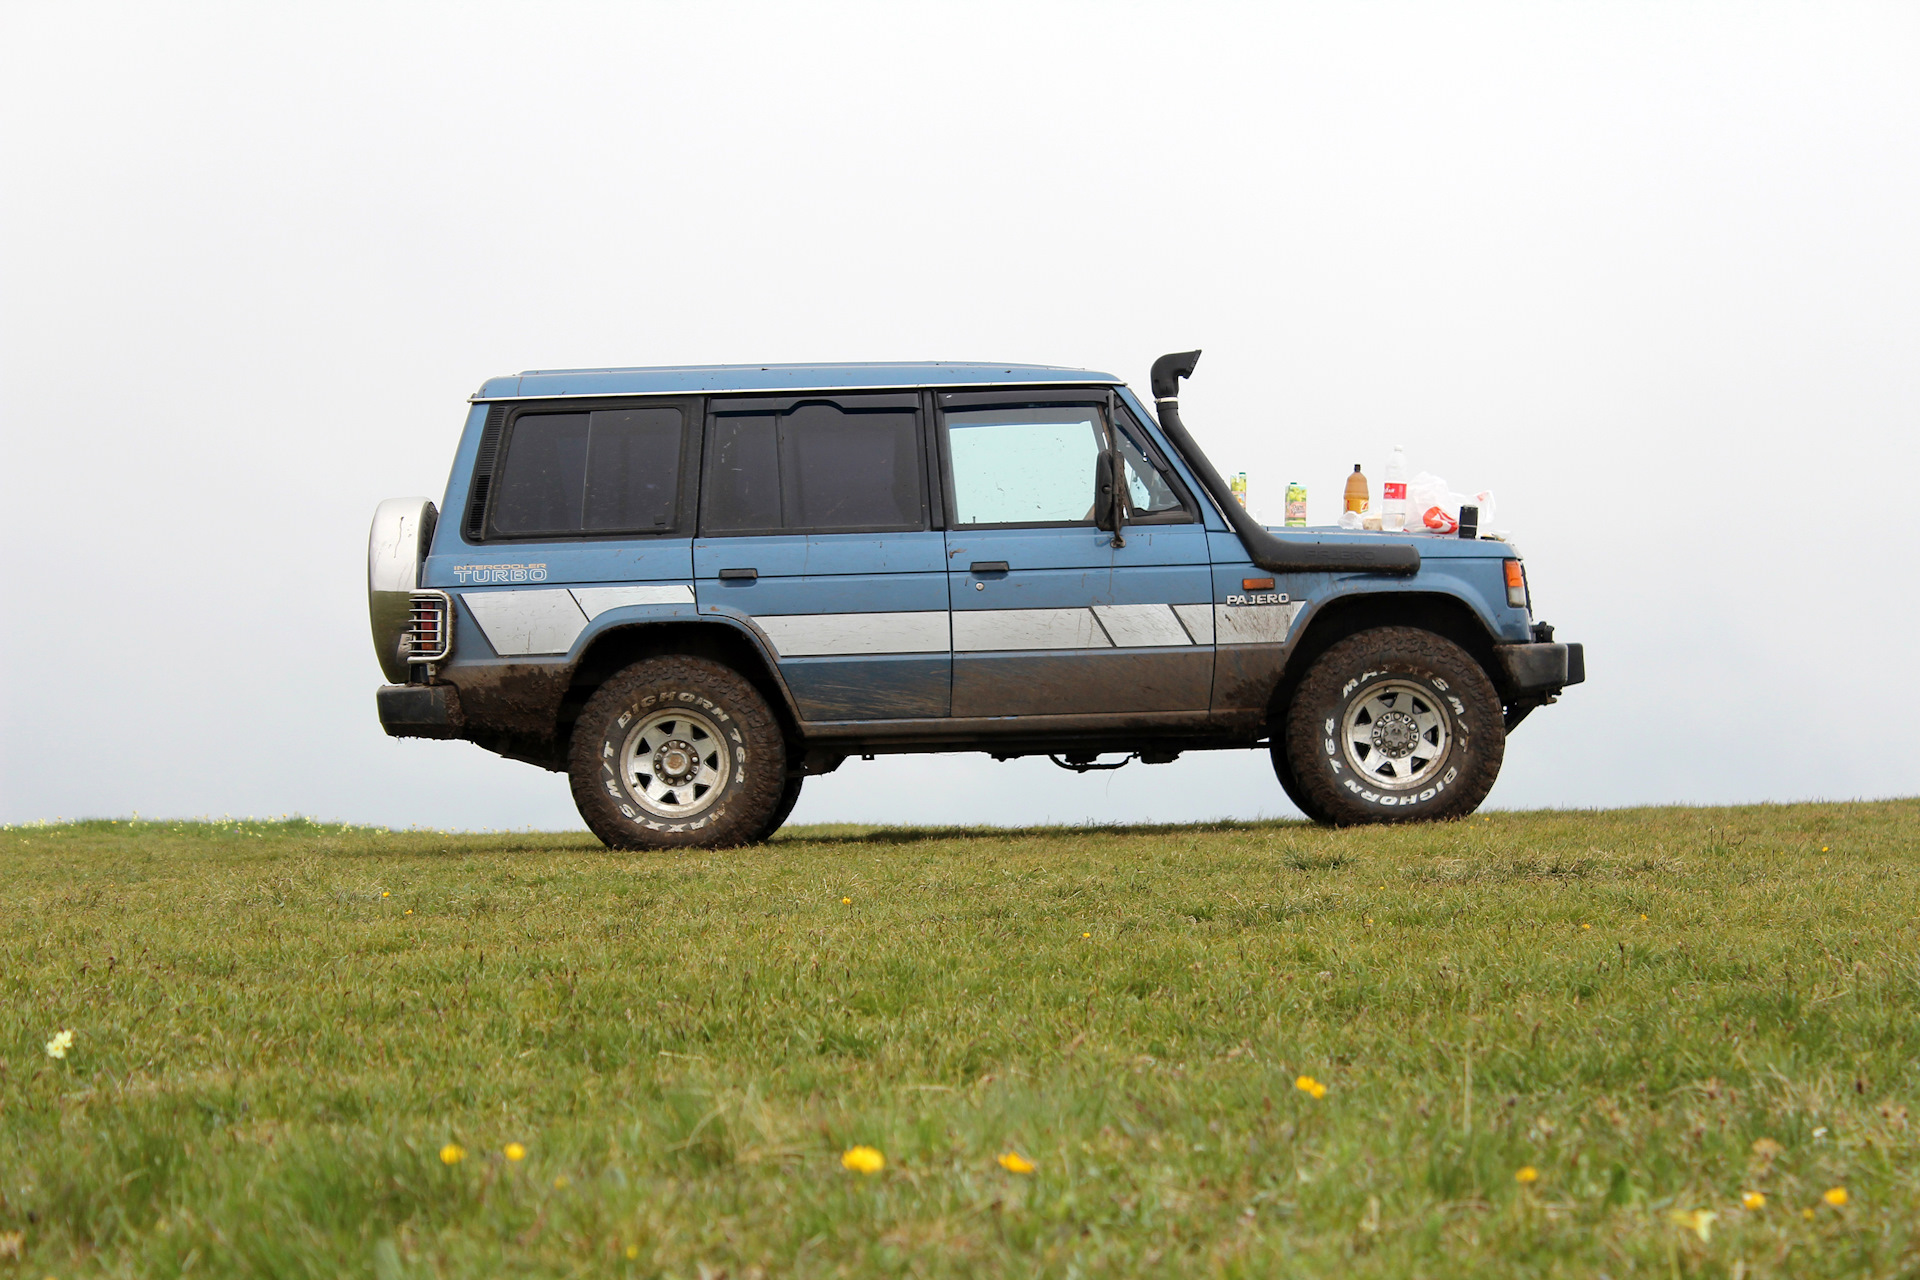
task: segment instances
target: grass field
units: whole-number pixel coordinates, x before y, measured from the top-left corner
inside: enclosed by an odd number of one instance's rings
[[[1906,1275],[1920,1271],[1920,801],[1753,808],[1490,815],[1447,826],[1331,832],[1299,824],[1016,831],[799,829],[760,849],[707,856],[612,855],[582,835],[450,835],[283,823],[90,823],[0,829],[0,1276],[720,1275]],[[879,1173],[843,1167],[856,1145],[884,1154]]]

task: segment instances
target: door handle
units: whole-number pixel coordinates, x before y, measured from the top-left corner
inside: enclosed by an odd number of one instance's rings
[[[970,564],[970,572],[977,575],[991,573],[998,573],[1002,574],[1010,572],[1010,564],[1005,561],[975,561]]]
[[[719,571],[718,576],[721,581],[756,581],[758,574],[756,568],[746,567],[748,568],[724,568]]]

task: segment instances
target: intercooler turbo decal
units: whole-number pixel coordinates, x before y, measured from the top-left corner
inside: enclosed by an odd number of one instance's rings
[[[453,571],[462,585],[508,584],[547,581],[549,567],[544,563],[530,564],[489,564],[462,566],[454,566]]]

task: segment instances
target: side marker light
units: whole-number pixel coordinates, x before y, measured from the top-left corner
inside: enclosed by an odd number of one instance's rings
[[[1510,607],[1525,608],[1528,602],[1525,577],[1521,561],[1517,559],[1508,559],[1503,562],[1507,592],[1507,600]]]

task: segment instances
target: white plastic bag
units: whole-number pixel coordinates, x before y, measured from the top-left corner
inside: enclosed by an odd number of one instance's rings
[[[1478,506],[1478,527],[1485,530],[1493,524],[1494,496],[1491,491],[1484,491],[1472,496],[1463,495],[1452,491],[1444,478],[1422,471],[1408,485],[1408,528],[1446,534],[1457,532],[1462,505]]]

